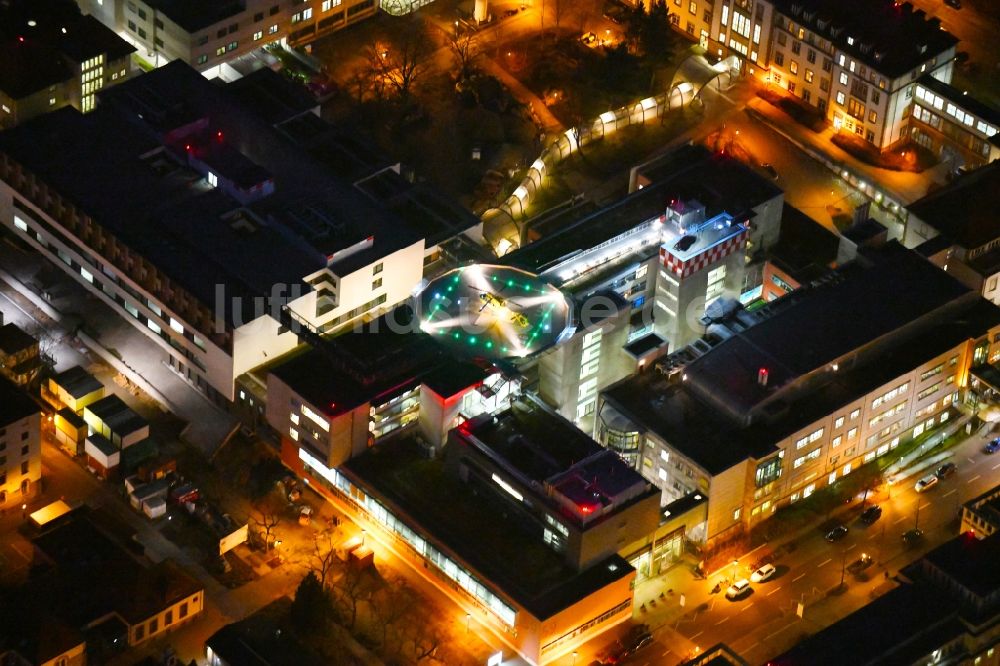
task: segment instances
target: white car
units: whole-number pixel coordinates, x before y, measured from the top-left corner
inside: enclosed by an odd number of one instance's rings
[[[776,568],[770,564],[766,564],[761,567],[752,573],[750,578],[751,582],[758,583],[766,581],[773,577],[776,572]]]
[[[915,492],[922,493],[934,487],[938,484],[939,480],[936,475],[932,474],[920,479],[915,485]]]
[[[751,592],[750,581],[743,579],[735,581],[735,583],[728,588],[725,595],[727,599],[734,600],[742,598]]]

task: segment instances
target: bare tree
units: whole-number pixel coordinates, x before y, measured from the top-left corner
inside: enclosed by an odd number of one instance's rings
[[[269,551],[271,546],[271,537],[274,530],[281,522],[279,515],[265,507],[260,506],[256,508],[256,515],[251,518],[252,521],[264,538],[265,551]]]
[[[414,29],[405,31],[402,37],[396,41],[391,50],[383,59],[387,68],[386,78],[387,83],[394,88],[401,98],[407,99],[415,86],[429,69],[430,59],[433,52],[423,24],[418,22],[414,24]]]
[[[320,582],[321,587],[326,589],[328,578],[336,568],[342,564],[334,546],[334,532],[329,531],[324,534],[318,535],[314,541],[314,547],[310,559],[310,568]]]
[[[372,610],[372,620],[381,634],[381,644],[383,653],[388,651],[388,643],[390,635],[390,630],[396,629],[396,625],[408,616],[414,603],[413,594],[403,581],[383,585],[371,598],[369,602]],[[393,636],[399,636],[399,630],[391,632]]]
[[[462,31],[464,32],[448,35],[448,46],[454,56],[459,72],[459,80],[465,80],[472,74],[474,67],[474,62],[479,54],[475,47],[473,34],[467,31]]]
[[[342,609],[342,613],[349,618],[349,628],[354,628],[357,622],[358,612],[361,605],[370,599],[373,591],[372,574],[365,569],[357,566],[347,566],[341,576],[332,582],[331,588],[333,593],[333,597],[338,606]]]

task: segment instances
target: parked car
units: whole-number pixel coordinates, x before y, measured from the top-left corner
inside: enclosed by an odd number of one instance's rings
[[[923,536],[923,532],[918,527],[913,529],[909,530],[902,535],[902,538],[905,544],[912,545],[918,542]]]
[[[993,439],[984,446],[984,452],[988,454],[993,454],[1000,450],[1000,437]]]
[[[955,9],[961,9],[962,5],[961,4],[961,0],[944,0],[945,4]]]
[[[581,37],[581,42],[588,47],[593,48],[599,45],[598,40],[596,36],[593,32],[586,32]]]
[[[752,573],[750,578],[751,582],[758,583],[766,581],[773,577],[777,570],[772,564],[765,564]]]
[[[939,479],[943,479],[947,478],[957,472],[957,466],[952,462],[948,462],[938,467],[935,474]]]
[[[914,487],[916,492],[921,493],[928,491],[937,485],[939,481],[938,476],[932,474],[919,479]]]
[[[643,632],[630,641],[623,654],[623,658],[634,654],[652,642],[653,638],[651,634],[647,632]]]
[[[876,522],[881,517],[883,510],[879,505],[872,505],[863,511],[860,517],[860,521],[866,525],[870,525]]]
[[[772,164],[768,163],[762,163],[760,166],[761,170],[762,170],[769,175],[771,179],[776,180],[778,179],[778,173]]]
[[[727,590],[725,594],[726,598],[732,600],[737,600],[749,594],[752,590],[749,580],[741,579],[733,583]]]
[[[847,566],[847,571],[853,574],[858,574],[860,573],[874,564],[873,556],[863,553],[859,558]]]
[[[826,541],[832,543],[843,539],[849,531],[847,527],[843,525],[838,525],[828,532],[825,536]]]
[[[502,16],[505,18],[509,17],[514,16],[519,12],[519,8],[512,8],[503,12]]]

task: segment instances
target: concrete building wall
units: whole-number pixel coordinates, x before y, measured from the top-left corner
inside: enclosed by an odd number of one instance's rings
[[[599,522],[589,524],[583,532],[571,529],[567,551],[576,553],[574,565],[581,570],[612,555],[625,553],[631,544],[652,537],[659,523],[659,512],[660,506],[659,495],[652,493]]]
[[[133,647],[160,636],[179,625],[185,623],[202,612],[204,605],[204,591],[200,590],[163,609],[154,615],[129,627],[129,645]]]
[[[0,423],[0,509],[16,506],[33,497],[40,491],[41,467],[41,413],[9,423]]]

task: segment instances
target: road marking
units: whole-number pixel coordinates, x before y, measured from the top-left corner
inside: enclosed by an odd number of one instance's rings
[[[748,647],[743,649],[742,652],[746,653],[752,650],[758,646],[760,642],[756,642],[754,643]]]
[[[773,590],[767,593],[765,596],[769,596],[768,597],[774,594],[780,590],[782,588],[778,587]]]
[[[796,623],[794,622],[793,622],[765,637],[764,640],[766,641],[775,636],[779,633],[792,626]]]
[[[690,637],[690,640],[694,640],[703,633],[703,630],[702,630]]]
[[[972,463],[973,464],[975,463],[974,459],[967,457],[968,462]]]
[[[928,503],[921,505],[918,507],[918,511],[920,510],[924,510],[930,507],[931,505],[931,503],[929,501]]]
[[[749,609],[753,604],[753,602],[751,602],[743,607],[739,612],[740,613],[744,612],[744,611]]]
[[[845,550],[848,551],[849,551],[856,547],[857,545],[858,544],[854,543]]]
[[[867,538],[870,540],[872,540],[879,537],[882,534],[878,532],[874,532]]]
[[[792,580],[793,583],[799,580],[805,576],[807,574],[803,573],[797,577]]]
[[[908,518],[907,516],[903,516],[894,522],[894,524],[898,524],[902,522]]]
[[[995,469],[1000,468],[1000,463],[996,464],[998,465],[994,465],[991,469],[993,470],[997,470]]]
[[[832,561],[832,557],[831,559],[828,559],[818,565],[817,568],[824,566],[824,565],[829,563]]]
[[[967,480],[967,483],[972,483],[981,478],[981,475],[977,475]]]
[[[943,495],[943,497],[947,497],[956,492],[957,492],[957,489],[953,489]]]
[[[717,626],[718,626],[726,622],[730,619],[730,616],[728,616],[715,623],[716,625]]]

